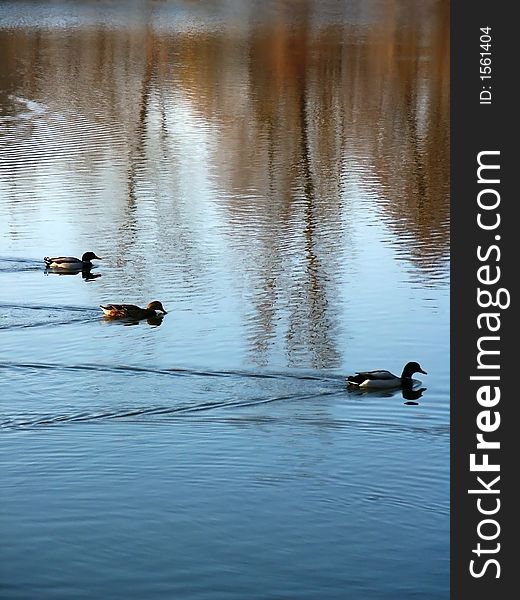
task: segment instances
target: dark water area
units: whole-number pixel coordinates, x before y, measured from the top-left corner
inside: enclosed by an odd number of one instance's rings
[[[189,600],[248,599],[448,599],[449,595],[449,2],[274,0],[270,2],[106,1],[0,2],[0,595],[2,599],[180,598]],[[414,391],[349,391],[344,377],[358,370],[384,368],[398,374],[409,360],[417,360],[428,373]],[[168,312],[162,319],[130,323],[104,320],[100,304],[127,302],[143,306],[159,299]],[[92,268],[64,274],[45,269],[43,256],[80,256],[88,250],[103,258]]]

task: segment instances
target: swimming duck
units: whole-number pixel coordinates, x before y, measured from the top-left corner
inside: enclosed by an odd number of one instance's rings
[[[347,376],[347,385],[363,388],[380,389],[401,387],[412,388],[418,381],[412,379],[412,375],[417,372],[427,374],[420,366],[418,362],[408,362],[404,367],[400,378],[386,370],[378,370],[363,372],[358,372],[354,375]]]
[[[126,319],[137,320],[154,318],[159,316],[159,314],[167,314],[167,312],[160,301],[155,300],[149,303],[146,308],[140,308],[139,306],[128,304],[114,304],[100,305],[100,308],[104,311],[104,316],[113,319]]]
[[[80,270],[87,268],[92,268],[93,265],[91,261],[94,259],[101,260],[94,252],[85,252],[81,259],[74,257],[67,257],[63,256],[59,257],[44,257],[44,261],[47,267],[51,269]]]

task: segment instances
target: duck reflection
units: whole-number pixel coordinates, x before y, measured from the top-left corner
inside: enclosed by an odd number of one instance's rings
[[[359,388],[347,390],[349,394],[359,396],[368,395],[372,397],[383,397],[388,398],[396,396],[400,394],[405,401],[404,404],[409,405],[418,405],[417,400],[422,397],[427,388],[425,387],[415,387],[402,386],[404,387],[387,390],[381,390],[359,389]]]
[[[100,277],[102,273],[93,273],[91,268],[86,267],[81,269],[69,269],[65,270],[61,269],[59,270],[48,268],[45,269],[44,274],[47,275],[51,274],[60,275],[77,275],[81,273],[82,278],[86,281],[89,281]]]
[[[151,326],[160,326],[163,322],[163,316],[161,315],[156,315],[158,316],[153,316],[146,319],[147,324]]]
[[[118,319],[111,319],[103,318],[103,321],[114,325],[133,326],[138,325],[145,322],[149,325],[153,327],[157,327],[163,324],[163,315],[158,315],[156,316],[149,317],[146,319],[134,319],[130,318]]]
[[[407,389],[405,388],[401,389],[403,398],[407,401],[403,404],[412,405],[416,405],[418,404],[417,400],[422,397],[423,393],[426,389],[425,386],[417,389]]]

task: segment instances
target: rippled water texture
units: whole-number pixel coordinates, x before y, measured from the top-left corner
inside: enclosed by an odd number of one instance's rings
[[[51,599],[316,600],[447,599],[449,584],[449,3],[442,1],[300,1],[136,2],[79,0],[75,2],[1,2],[0,9],[0,594],[3,599]],[[366,393],[346,390],[345,376],[357,370],[386,368],[398,374],[408,360],[417,360],[428,373],[413,391]],[[105,321],[99,304],[129,302],[143,306],[157,298],[168,312],[163,319],[137,322]],[[102,257],[92,269],[62,274],[45,270],[43,256],[80,255],[89,250]]]

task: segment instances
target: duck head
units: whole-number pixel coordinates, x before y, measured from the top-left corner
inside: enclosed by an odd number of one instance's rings
[[[82,257],[82,262],[90,262],[94,259],[101,260],[101,257],[99,257],[93,252],[89,252],[91,251],[84,253]]]
[[[158,312],[162,312],[163,314],[167,314],[167,312],[164,308],[161,302],[156,300],[151,302],[147,305],[147,310],[152,311]]]
[[[418,372],[426,375],[428,373],[422,369],[418,362],[408,362],[405,366],[402,373],[402,379],[410,379],[414,373]]]

